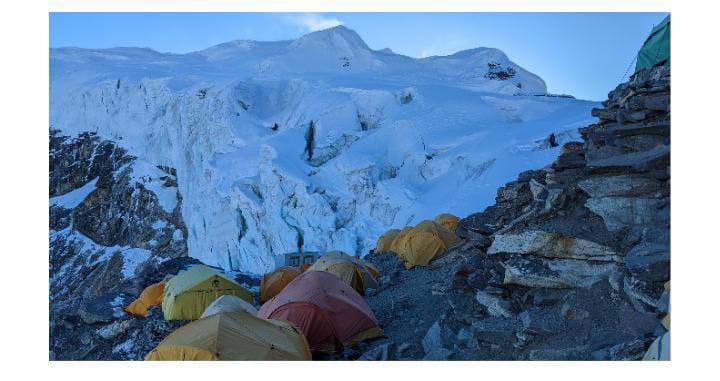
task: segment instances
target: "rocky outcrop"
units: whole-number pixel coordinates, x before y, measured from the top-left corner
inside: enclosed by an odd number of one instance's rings
[[[670,167],[670,68],[665,66],[642,71],[610,93],[602,108],[592,111],[600,122],[581,129],[583,142],[566,143],[556,161],[545,168],[521,173],[517,180],[498,189],[495,205],[461,220],[456,233],[465,241],[432,262],[429,267],[403,271],[391,253],[375,253],[370,256],[383,273],[378,291],[367,298],[385,331],[387,338],[360,350],[367,354],[382,348],[406,347],[402,356],[386,349],[385,355],[395,359],[441,358],[464,360],[476,359],[575,360],[639,360],[655,337],[665,332],[660,320],[668,313],[668,292],[663,286],[669,278],[670,193],[669,189]]]
[[[196,261],[187,257],[186,230],[180,211],[181,198],[177,190],[177,181],[174,168],[154,166],[128,155],[124,149],[91,133],[84,133],[74,138],[62,136],[56,131],[50,131],[50,232],[50,344],[51,358],[61,360],[98,359],[139,359],[139,351],[148,350],[177,325],[156,321],[144,325],[121,310],[148,285],[161,280],[167,273],[175,273]]]

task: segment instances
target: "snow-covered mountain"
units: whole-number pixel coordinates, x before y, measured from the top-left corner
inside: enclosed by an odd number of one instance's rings
[[[548,95],[543,80],[509,60],[500,50],[489,48],[467,50],[449,56],[418,59],[369,48],[355,32],[341,26],[309,34],[290,42],[233,41],[190,54],[169,54],[141,48],[86,49],[70,48],[50,49],[50,129],[72,137],[88,131],[115,143],[137,159],[130,166],[173,168],[176,178],[189,255],[211,265],[258,274],[274,267],[276,256],[289,251],[341,250],[365,255],[385,229],[412,224],[446,211],[463,217],[493,203],[496,189],[526,169],[548,165],[558,154],[558,148],[551,148],[546,139],[553,132],[559,144],[578,137],[577,128],[593,122],[590,111],[597,103]],[[62,202],[80,202],[67,196]],[[68,188],[55,196],[74,191]],[[169,198],[157,194],[160,202]]]

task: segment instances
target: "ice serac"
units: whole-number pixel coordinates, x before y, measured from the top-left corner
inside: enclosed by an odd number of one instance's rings
[[[211,265],[258,274],[273,268],[278,254],[299,250],[339,250],[365,255],[380,234],[391,227],[400,228],[446,211],[463,217],[492,203],[496,188],[514,178],[521,170],[547,165],[558,155],[558,148],[550,147],[546,138],[553,132],[559,144],[579,137],[576,129],[593,121],[589,111],[598,104],[548,94],[543,80],[521,68],[498,49],[478,48],[448,56],[419,59],[369,48],[355,32],[339,26],[286,42],[234,41],[189,54],[172,54],[137,48],[89,49],[63,48],[50,50],[50,128],[70,137],[89,131],[118,145],[149,165],[175,168],[189,255]]]

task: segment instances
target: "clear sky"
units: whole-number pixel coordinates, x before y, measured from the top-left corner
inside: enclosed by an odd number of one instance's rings
[[[104,48],[122,46],[148,47],[163,52],[184,53],[203,49],[213,45],[237,39],[270,40],[294,39],[309,32],[342,24],[355,30],[372,49],[390,48],[397,53],[415,57],[449,54],[474,47],[493,47],[503,50],[512,61],[542,77],[547,82],[549,92],[571,94],[581,99],[602,100],[619,83],[652,27],[666,17],[665,13],[321,13],[50,13],[50,47],[67,47]]]

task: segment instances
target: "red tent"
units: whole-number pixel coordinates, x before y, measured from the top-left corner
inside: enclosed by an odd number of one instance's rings
[[[276,296],[264,304],[260,309],[257,316],[262,318],[285,320],[291,322],[304,333],[313,351],[334,351],[338,344],[351,345],[365,339],[382,336],[383,332],[369,306],[357,292],[334,275],[318,271],[309,271],[300,275],[291,282]]]

